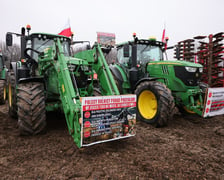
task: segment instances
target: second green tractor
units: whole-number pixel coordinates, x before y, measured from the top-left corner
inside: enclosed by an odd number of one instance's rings
[[[173,117],[175,107],[177,107],[181,113],[186,114],[193,114],[191,113],[202,115],[204,106],[203,105],[203,97],[204,99],[203,89],[201,85],[200,79],[203,69],[202,65],[184,61],[168,61],[164,59],[164,55],[166,44],[163,42],[157,41],[154,39],[138,39],[134,34],[134,40],[122,43],[116,46],[117,50],[117,57],[115,63],[110,64],[110,69],[116,82],[118,88],[121,94],[135,93],[137,96],[137,119],[156,126],[157,127],[166,126]],[[85,52],[82,52],[82,56],[77,56],[81,58],[85,58]]]

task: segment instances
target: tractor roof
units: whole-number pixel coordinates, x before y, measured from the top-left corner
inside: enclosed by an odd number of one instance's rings
[[[162,46],[160,47],[164,46],[164,43],[160,41],[152,40],[142,39],[138,39],[136,42],[136,44],[142,44],[149,45],[158,46]],[[116,45],[118,46],[116,47],[120,47],[125,45],[126,44],[133,44],[134,42],[134,40],[130,41],[124,42]]]
[[[41,33],[33,33],[29,36],[34,37],[36,37],[49,39],[58,38],[63,38],[63,39],[68,41],[72,40],[68,37],[56,34]]]

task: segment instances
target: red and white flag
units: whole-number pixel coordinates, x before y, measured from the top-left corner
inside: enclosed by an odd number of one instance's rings
[[[163,30],[162,38],[162,42],[165,42],[165,27]]]
[[[72,36],[72,33],[70,25],[70,21],[68,20],[64,27],[63,26],[63,30],[58,34],[61,35],[69,37]]]

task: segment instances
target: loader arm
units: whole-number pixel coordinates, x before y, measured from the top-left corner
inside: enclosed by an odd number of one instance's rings
[[[52,68],[52,72],[53,70],[56,75],[57,81],[58,82],[57,86],[60,97],[62,108],[64,112],[68,128],[70,135],[73,137],[74,141],[78,147],[81,147],[81,130],[79,120],[80,117],[81,119],[81,105],[80,98],[78,90],[78,88],[74,86],[74,79],[72,80],[68,66],[68,64],[71,64],[66,58],[63,51],[61,43],[59,38],[58,38],[55,43],[56,47],[54,50],[52,47],[46,49],[45,53],[44,51],[44,56],[40,57],[39,58],[39,63],[41,68],[39,70],[40,75],[44,75],[49,69],[50,68]]]
[[[66,63],[61,44],[59,39],[57,39],[56,48],[57,53],[58,61],[60,65],[57,67],[58,73],[59,90],[63,107],[66,120],[68,126],[69,132],[73,138],[78,147],[81,147],[81,131],[79,121],[80,116],[81,118],[81,106],[80,97],[76,96],[78,95],[78,89],[75,89],[73,85],[69,70],[68,71],[68,66]]]
[[[45,75],[49,72],[53,73],[56,78],[58,79],[57,82],[58,93],[60,94],[60,100],[61,102],[58,106],[62,107],[66,120],[70,135],[73,137],[74,141],[78,147],[82,147],[82,135],[81,131],[82,125],[82,97],[91,96],[91,89],[89,92],[86,86],[87,92],[86,94],[80,93],[80,89],[81,89],[78,85],[78,76],[75,75],[76,72],[71,72],[70,66],[75,66],[92,67],[85,73],[93,78],[93,72],[97,73],[100,88],[102,95],[119,95],[119,92],[110,70],[107,64],[100,46],[97,44],[90,50],[85,51],[80,53],[75,57],[69,57],[65,55],[62,46],[61,42],[59,38],[55,41],[55,46],[50,47],[45,50],[44,55],[40,55],[39,60],[40,67],[39,72],[41,76]],[[51,68],[51,70],[48,69]]]
[[[93,69],[97,74],[98,78],[100,82],[101,87],[101,91],[102,95],[118,95],[120,94],[115,81],[107,63],[100,46],[99,44],[95,44],[93,48],[90,50],[83,51],[79,53],[76,54],[75,57],[78,58],[87,60],[90,64],[93,64]]]

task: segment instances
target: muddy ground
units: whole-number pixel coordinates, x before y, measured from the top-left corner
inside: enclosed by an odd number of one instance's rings
[[[7,113],[7,106],[3,104],[0,108],[0,179],[35,179],[39,180],[46,179],[115,179],[211,179],[224,179],[224,116],[219,116],[211,118],[205,119],[198,117],[185,119],[180,116],[180,114],[176,114],[172,122],[170,122],[168,127],[162,128],[156,128],[141,122],[137,122],[136,128],[137,132],[136,136],[132,138],[96,145],[82,149],[78,149],[68,133],[64,117],[49,115],[47,117],[48,127],[47,134],[29,137],[18,136],[17,126],[17,122],[9,117]]]

